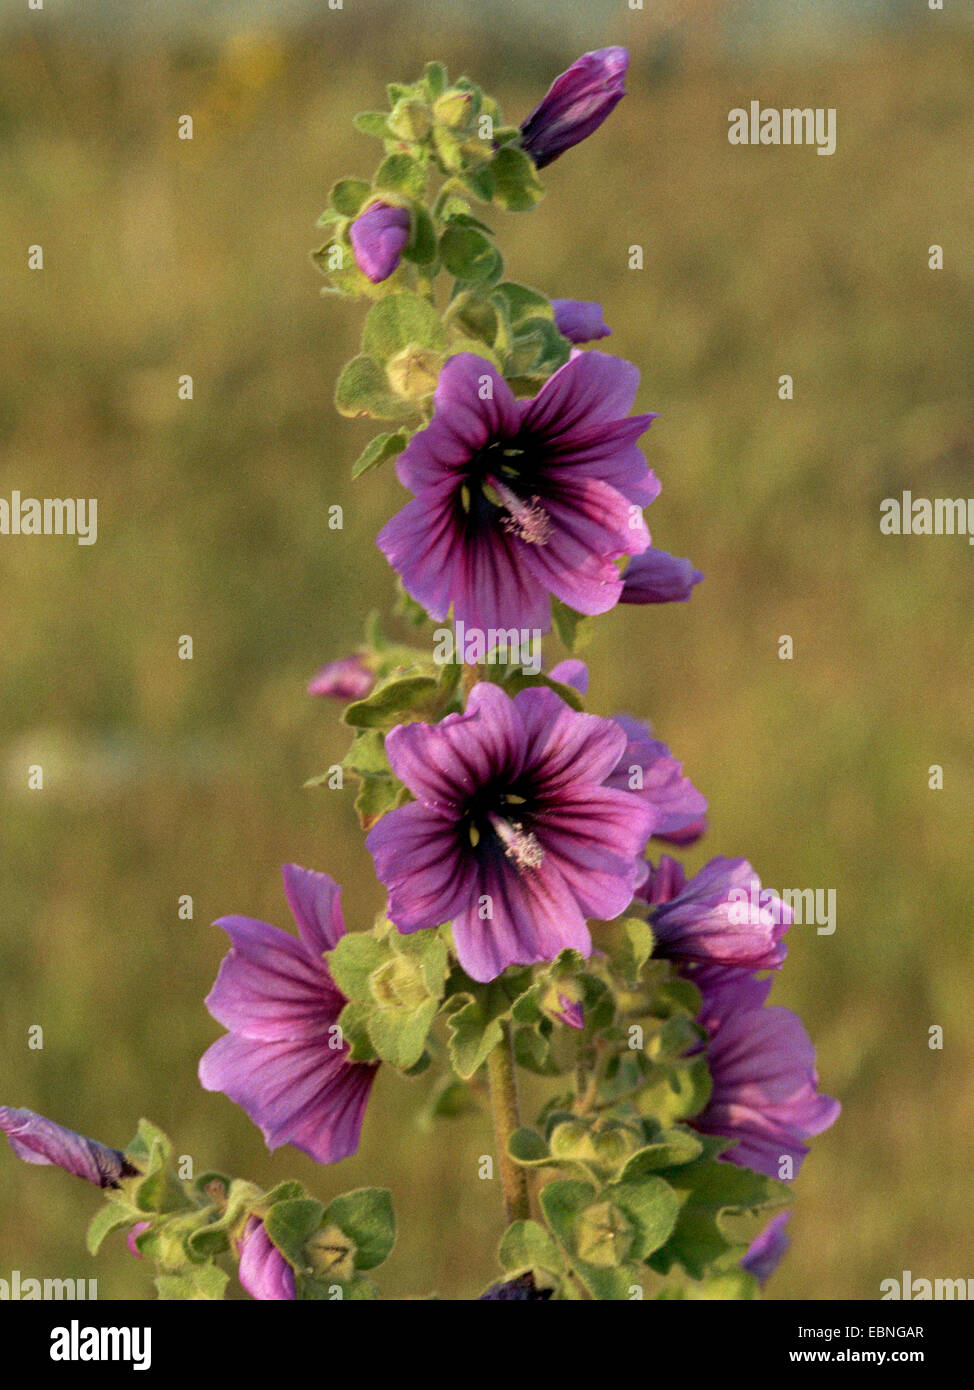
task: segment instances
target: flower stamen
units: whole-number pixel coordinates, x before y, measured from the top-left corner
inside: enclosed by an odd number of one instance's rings
[[[525,831],[523,824],[516,822],[509,822],[491,812],[488,819],[504,846],[505,855],[512,860],[518,869],[538,869],[544,861],[544,850],[532,831]]]

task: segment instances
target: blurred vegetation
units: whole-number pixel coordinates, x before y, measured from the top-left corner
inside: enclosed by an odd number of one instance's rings
[[[238,911],[289,926],[277,866],[291,859],[339,878],[350,925],[367,924],[382,903],[351,807],[353,793],[301,788],[345,750],[335,708],[303,693],[318,664],[353,649],[369,608],[389,606],[394,585],[371,540],[404,497],[391,470],[351,484],[348,470],[369,432],[332,412],[332,381],[358,343],[361,309],[322,299],[308,255],[328,186],[343,172],[369,172],[378,147],[350,130],[352,113],[380,104],[385,79],[412,76],[428,56],[471,70],[518,120],[571,57],[510,46],[483,18],[445,29],[405,5],[393,31],[349,18],[295,35],[239,33],[219,49],[195,42],[120,56],[36,26],[9,43],[0,62],[0,180],[4,369],[0,376],[0,494],[98,496],[99,541],[0,539],[0,1099],[36,1109],[109,1143],[126,1144],[143,1112],[170,1131],[181,1153],[266,1183],[294,1174],[324,1196],[367,1182],[392,1187],[402,1235],[381,1282],[386,1293],[475,1294],[490,1279],[501,1219],[496,1185],[477,1180],[476,1157],[492,1147],[486,1115],[455,1120],[433,1135],[413,1123],[432,1082],[380,1076],[357,1157],[327,1171],[285,1148],[271,1157],[243,1112],[196,1082],[197,1057],[221,1031],[202,1006],[226,942],[211,920]],[[972,496],[970,192],[974,179],[974,44],[942,19],[860,41],[823,66],[722,56],[704,19],[665,33],[637,14],[597,38],[634,47],[629,96],[598,135],[547,171],[548,197],[531,219],[509,216],[499,228],[510,274],[555,295],[600,299],[615,331],[609,346],[643,368],[639,407],[661,412],[645,444],[664,489],[650,516],[656,543],[691,558],[708,576],[690,604],[609,614],[592,649],[592,709],[648,715],[710,799],[712,831],[691,858],[743,853],[772,887],[835,887],[839,927],[831,938],[799,926],[772,999],[799,1009],[817,1045],[823,1086],[844,1102],[842,1122],[816,1143],[798,1183],[793,1250],[769,1296],[875,1298],[883,1276],[970,1274],[973,1072],[968,983],[973,962],[970,809],[974,800],[972,552],[962,538],[887,538],[877,528],[886,495]],[[149,1296],[151,1274],[113,1240],[96,1263],[84,1254],[83,1225],[98,1201],[64,1174],[26,1167],[1,1153],[0,1274],[98,1277],[101,1297]],[[726,140],[728,109],[749,102],[838,108],[838,150],[734,148]],[[26,791],[26,766],[44,765],[44,792]],[[197,118],[193,143],[175,138],[181,113]],[[44,272],[28,272],[26,247],[44,245]],[[628,246],[645,246],[645,270],[627,269]],[[777,399],[780,374],[794,375],[795,401]],[[179,635],[194,636],[194,660],[176,660]],[[930,764],[945,766],[944,790],[927,790]],[[945,270],[927,269],[930,244],[944,245]],[[180,374],[193,374],[195,400],[176,398]],[[344,507],[344,531],[326,529],[331,504]],[[183,893],[194,896],[194,922],[176,917]],[[944,1027],[943,1051],[927,1048],[929,1025]],[[794,637],[794,661],[777,659],[783,633]],[[43,1051],[25,1045],[33,1024],[44,1027]]]

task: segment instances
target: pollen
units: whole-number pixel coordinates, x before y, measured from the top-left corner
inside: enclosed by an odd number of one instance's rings
[[[491,815],[490,820],[495,831],[503,844],[506,857],[512,860],[518,869],[539,869],[544,860],[544,850],[532,831],[526,831],[520,822],[508,822],[499,816]]]

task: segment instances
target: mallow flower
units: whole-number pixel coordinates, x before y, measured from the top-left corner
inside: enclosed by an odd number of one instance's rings
[[[787,949],[782,939],[793,920],[792,910],[771,890],[762,888],[758,877],[746,859],[717,857],[709,861],[689,882],[685,882],[681,867],[664,857],[658,870],[652,869],[639,894],[652,904],[650,919],[656,941],[656,954],[684,963],[715,964],[753,970],[777,969],[783,962]]]
[[[263,1223],[259,1217],[251,1215],[248,1219],[238,1245],[239,1259],[238,1275],[241,1285],[252,1298],[263,1301],[296,1299],[294,1271],[268,1236]]]
[[[15,1154],[28,1163],[56,1166],[101,1188],[116,1188],[124,1177],[134,1176],[138,1171],[126,1158],[122,1152],[75,1133],[38,1114],[26,1109],[0,1107],[0,1130],[5,1133]]]
[[[615,559],[642,552],[650,538],[641,512],[659,493],[659,484],[635,442],[656,417],[651,414],[629,416],[640,376],[632,364],[598,351],[578,352],[546,382],[535,399],[519,401],[493,365],[475,354],[457,354],[442,369],[434,396],[435,411],[431,424],[414,436],[397,461],[398,477],[415,496],[381,531],[377,542],[410,593],[438,621],[446,618],[450,607],[468,628],[551,628],[550,595],[585,615],[605,612],[617,602],[623,587]]]
[[[243,1108],[261,1130],[271,1151],[287,1142],[322,1163],[336,1162],[357,1150],[363,1114],[377,1066],[347,1061],[347,1048],[336,1025],[346,1000],[334,983],[322,953],[331,950],[346,931],[340,907],[341,888],[327,875],[288,865],[283,868],[284,890],[301,939],[259,920],[236,916],[218,920],[232,941],[206,1003],[211,1015],[230,1030],[210,1047],[199,1062],[199,1078],[205,1089],[223,1092]]]
[[[388,894],[388,916],[405,933],[452,921],[454,945],[462,968],[477,981],[489,981],[511,965],[551,960],[567,946],[588,957],[592,945],[585,918],[612,919],[629,905],[639,869],[638,856],[657,822],[654,808],[634,794],[603,785],[625,746],[625,734],[613,721],[574,711],[547,688],[528,688],[511,698],[497,685],[479,682],[471,691],[465,713],[449,715],[436,725],[416,723],[397,726],[386,737],[385,747],[392,768],[417,800],[386,814],[371,831],[366,842]]]
[[[611,331],[604,322],[601,305],[597,302],[554,299],[551,302],[553,308],[556,327],[562,335],[574,344],[580,344],[610,336]]]
[[[622,577],[623,587],[618,602],[628,604],[653,604],[687,601],[691,596],[693,589],[704,577],[687,559],[679,558],[657,548],[651,547],[631,559]]]
[[[686,974],[702,990],[703,1004],[698,1021],[707,1033],[706,1055],[714,1089],[704,1111],[687,1122],[701,1132],[740,1141],[721,1157],[774,1178],[786,1176],[781,1160],[791,1159],[791,1176],[796,1175],[808,1150],[803,1140],[832,1126],[841,1111],[838,1101],[819,1093],[814,1048],[799,1018],[786,1008],[764,1006],[772,981],[760,981],[747,971],[709,966]]]
[[[349,235],[356,264],[372,283],[380,283],[389,277],[398,267],[402,253],[409,240],[411,225],[410,214],[406,208],[378,201],[371,204],[351,225]]]
[[[584,54],[556,78],[546,95],[521,126],[521,143],[539,169],[546,166],[566,150],[581,142],[598,128],[625,94],[625,76],[629,61],[628,51],[621,47],[607,47]]]

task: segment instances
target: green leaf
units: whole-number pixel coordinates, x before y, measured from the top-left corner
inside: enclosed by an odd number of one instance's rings
[[[347,218],[357,217],[364,203],[372,194],[372,187],[366,180],[348,177],[340,180],[332,187],[329,195],[332,206],[343,216]]]
[[[390,139],[394,136],[387,124],[387,113],[375,111],[365,111],[353,116],[353,126],[359,131],[367,135],[383,139]]]
[[[372,1010],[371,1004],[355,1000],[347,1002],[339,1015],[337,1022],[342,1034],[342,1038],[348,1049],[346,1056],[350,1062],[372,1063],[378,1061],[378,1055],[368,1035],[368,1023]]]
[[[668,1062],[653,1067],[655,1075],[649,1078],[640,1098],[640,1108],[646,1113],[651,1113],[664,1125],[699,1114],[710,1098],[712,1084],[705,1057],[702,1053],[691,1058]]]
[[[639,982],[642,969],[651,956],[653,948],[653,934],[648,922],[636,917],[622,917],[600,925],[597,932],[599,948],[606,952],[613,973],[627,985],[636,986]]]
[[[374,437],[362,452],[352,469],[353,480],[370,469],[377,466],[389,458],[396,457],[406,446],[409,440],[409,435],[404,429],[391,432],[384,432]]]
[[[557,599],[552,599],[552,616],[554,628],[563,644],[572,652],[576,652],[584,648],[590,641],[593,634],[593,623],[591,618],[577,613]]]
[[[631,1182],[639,1180],[647,1174],[667,1168],[680,1166],[694,1161],[704,1153],[704,1144],[690,1129],[676,1128],[662,1132],[657,1140],[637,1151],[627,1162],[620,1176],[621,1182]]]
[[[634,1182],[615,1183],[606,1189],[606,1196],[630,1218],[637,1233],[629,1254],[631,1259],[644,1260],[654,1251],[664,1244],[674,1230],[680,1211],[680,1200],[673,1188],[661,1178],[649,1176]]]
[[[434,100],[443,93],[448,85],[447,69],[442,63],[433,61],[425,64],[422,77],[428,101]]]
[[[375,176],[375,187],[377,191],[386,190],[402,194],[418,200],[425,200],[427,188],[427,179],[425,167],[410,155],[403,152],[397,152],[389,155],[384,159]]]
[[[338,413],[351,418],[370,416],[377,419],[403,419],[415,414],[415,404],[394,394],[382,366],[368,355],[360,355],[345,365],[336,386],[335,403]]]
[[[542,1270],[557,1274],[564,1269],[564,1261],[560,1251],[546,1230],[533,1220],[515,1221],[503,1235],[500,1244],[499,1255],[502,1266],[511,1274],[527,1269]]]
[[[307,1265],[306,1246],[311,1237],[316,1234],[323,1224],[324,1207],[322,1203],[312,1198],[297,1198],[277,1201],[263,1217],[265,1230],[269,1239],[295,1269],[304,1269]]]
[[[568,1256],[573,1267],[592,1295],[598,1300],[628,1300],[630,1287],[638,1281],[636,1268],[626,1261],[607,1263],[614,1256],[602,1254],[593,1235],[593,1226],[609,1203],[598,1203],[596,1189],[590,1184],[572,1179],[551,1182],[542,1189],[539,1199],[546,1221]],[[596,1261],[579,1253],[580,1249],[597,1256]]]
[[[519,1165],[528,1167],[543,1166],[554,1166],[547,1143],[539,1132],[529,1127],[520,1127],[511,1135],[508,1144],[508,1153]]]
[[[91,1255],[97,1254],[106,1236],[112,1231],[120,1226],[134,1224],[140,1216],[129,1208],[110,1202],[97,1211],[88,1226],[86,1238],[87,1249]]]
[[[420,347],[440,352],[445,348],[446,338],[439,316],[431,303],[420,295],[411,291],[403,291],[380,300],[368,313],[363,332],[363,353],[378,363],[385,363],[390,358],[408,347]]]
[[[354,805],[362,828],[368,831],[388,812],[397,808],[409,799],[409,792],[395,779],[370,778],[364,781],[355,799]]]
[[[210,1262],[190,1267],[180,1273],[159,1275],[154,1281],[160,1301],[222,1301],[229,1275]]]
[[[467,1001],[448,1015],[450,1059],[456,1071],[464,1081],[473,1076],[502,1037],[502,1024],[510,1016],[513,1004],[530,986],[530,972],[520,971],[502,975],[485,984],[474,983],[463,976],[463,986],[454,994],[454,999]]]
[[[325,959],[335,984],[346,999],[370,1004],[373,998],[369,984],[371,976],[389,957],[388,947],[370,932],[357,931],[344,934],[331,951],[325,953]]]
[[[345,723],[357,728],[390,729],[396,725],[421,719],[436,714],[440,693],[440,683],[437,677],[430,675],[412,675],[390,680],[377,686],[367,697],[346,707],[341,718]]]
[[[357,1270],[369,1270],[382,1263],[392,1250],[396,1239],[395,1223],[390,1192],[382,1188],[361,1188],[335,1198],[324,1211],[324,1223],[337,1225],[355,1245],[354,1263]]]
[[[496,183],[493,160],[485,159],[461,171],[459,180],[468,191],[480,201],[487,203],[495,197]]]
[[[437,253],[436,233],[430,215],[422,204],[413,202],[411,206],[412,217],[410,239],[403,251],[404,256],[415,263],[422,265],[428,265],[435,261]]]
[[[368,1016],[367,1025],[369,1038],[380,1058],[388,1064],[403,1070],[411,1069],[422,1056],[430,1029],[438,1011],[438,1000],[432,997],[410,1011],[378,1008]]]
[[[484,234],[473,227],[465,226],[453,221],[448,224],[440,237],[439,248],[440,257],[447,271],[461,281],[492,281],[502,273],[502,260],[496,248]]]
[[[533,163],[526,153],[507,144],[498,150],[491,163],[494,181],[494,200],[509,211],[528,211],[538,204],[545,191]]]
[[[480,1107],[475,1097],[468,1086],[451,1074],[442,1078],[437,1085],[424,1112],[423,1128],[428,1127],[428,1120],[442,1118],[451,1119],[479,1111]]]
[[[384,733],[375,729],[365,729],[357,732],[355,738],[342,763],[343,768],[362,778],[373,777],[390,777],[390,767],[384,746]]]
[[[554,323],[554,310],[548,298],[538,291],[517,282],[508,281],[497,285],[492,296],[502,310],[511,328],[515,329],[527,320],[536,319],[547,319]]]
[[[703,1160],[693,1164],[666,1170],[665,1179],[676,1192],[681,1208],[672,1237],[649,1259],[653,1268],[664,1274],[677,1262],[693,1278],[702,1278],[711,1264],[736,1245],[742,1249],[749,1243],[745,1234],[738,1235],[733,1223],[743,1216],[749,1216],[755,1233],[767,1218],[790,1202],[790,1194],[785,1185],[730,1162]]]

